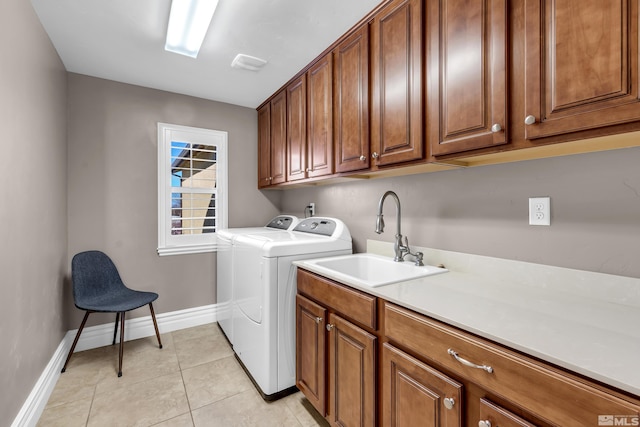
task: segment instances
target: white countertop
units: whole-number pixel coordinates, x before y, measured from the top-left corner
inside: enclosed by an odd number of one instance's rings
[[[442,263],[449,269],[448,273],[373,288],[351,283],[315,270],[313,265],[306,261],[295,261],[296,265],[436,319],[504,345],[634,394],[640,397],[640,279],[535,264],[424,248],[416,248],[425,254],[425,264],[436,265]],[[389,256],[393,256],[393,244],[369,240],[366,251]]]

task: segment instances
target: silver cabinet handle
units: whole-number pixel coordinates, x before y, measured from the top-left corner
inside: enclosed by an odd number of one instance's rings
[[[491,427],[491,422],[488,420],[480,420],[478,424],[479,427]]]
[[[311,169],[307,168],[306,167],[305,172],[309,172],[310,170]]]
[[[500,132],[502,130],[502,126],[500,124],[496,123],[494,124],[493,124],[491,128],[491,132],[496,133]]]
[[[377,152],[373,152],[372,154],[372,158],[377,159],[379,156]]]
[[[531,115],[527,115],[524,121],[526,125],[531,125],[535,123],[536,121],[536,120],[535,116]]]
[[[321,317],[316,317],[315,320],[316,324],[320,324],[322,322],[323,318]]]
[[[449,410],[453,409],[453,408],[455,404],[455,400],[452,398],[445,398],[443,402],[445,407]]]
[[[362,161],[366,161],[366,156],[362,155],[361,155],[359,159]]]
[[[329,323],[329,324],[326,325],[326,329],[327,331],[331,331],[334,327],[334,325],[333,325]]]
[[[459,356],[457,352],[452,349],[448,349],[448,354],[452,356],[459,362],[464,365],[472,368],[481,369],[489,373],[493,373],[493,368],[489,366],[485,365],[478,365],[464,359]]]

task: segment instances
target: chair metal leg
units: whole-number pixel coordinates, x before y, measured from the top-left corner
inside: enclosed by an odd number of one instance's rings
[[[60,373],[64,373],[69,362],[71,358],[78,341],[82,331],[85,325],[89,315],[92,312],[88,311],[87,310],[76,335],[75,338],[64,365]]]
[[[117,333],[118,326],[120,314],[119,311],[117,314],[116,312],[116,317],[114,331],[113,340],[112,345],[115,345]]]
[[[149,305],[153,322],[154,324],[155,331],[158,341],[160,350],[161,349],[163,348],[161,341],[156,319],[154,310],[151,302]]]
[[[120,315],[120,341],[119,358],[119,362],[118,377],[122,377],[122,371],[123,349],[124,334],[125,326],[125,312],[121,312]]]

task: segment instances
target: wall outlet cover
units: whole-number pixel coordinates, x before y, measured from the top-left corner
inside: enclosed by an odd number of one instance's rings
[[[529,198],[529,225],[543,225],[550,226],[550,197],[537,197],[535,198]]]

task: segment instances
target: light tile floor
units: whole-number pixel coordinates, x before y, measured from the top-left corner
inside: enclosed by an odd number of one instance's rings
[[[328,426],[327,422],[316,412],[300,392],[270,403],[263,400],[237,361],[230,346],[216,323],[172,332],[161,335],[163,349],[158,348],[155,336],[126,342],[123,363],[123,377],[117,378],[118,345],[98,348],[74,354],[65,373],[61,374],[38,424],[45,427],[54,426],[68,427],[79,426],[162,426],[166,427],[201,426],[290,426],[295,427]]]

